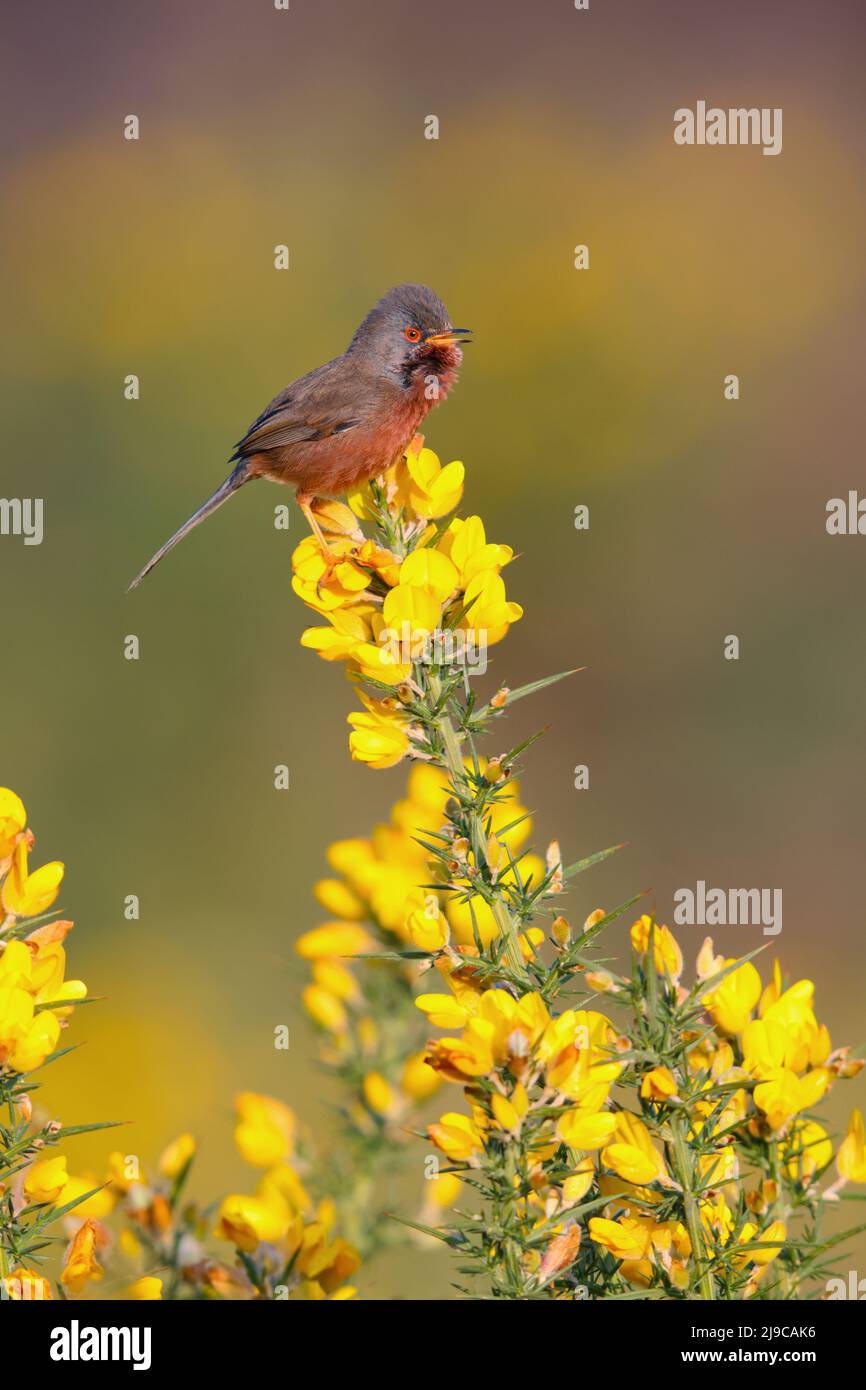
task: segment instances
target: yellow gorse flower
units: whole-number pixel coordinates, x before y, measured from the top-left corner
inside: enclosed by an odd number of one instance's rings
[[[103,1269],[97,1257],[97,1252],[104,1239],[98,1223],[90,1218],[81,1224],[67,1249],[60,1279],[68,1293],[75,1295],[81,1292],[89,1282],[100,1280],[103,1276]]]
[[[5,912],[15,917],[34,917],[48,910],[57,899],[64,872],[64,865],[59,861],[50,862],[31,873],[28,867],[29,847],[26,836],[22,835],[18,839],[13,852],[11,866],[0,893],[0,901]]]
[[[654,941],[653,956],[656,971],[662,975],[666,975],[675,982],[679,980],[683,969],[683,959],[682,952],[674,936],[666,926],[659,924],[654,925],[651,917],[645,914],[632,925],[630,935],[632,946],[640,956],[648,953],[651,933]]]
[[[725,976],[711,992],[705,995],[704,1002],[713,1021],[722,1033],[732,1035],[741,1034],[751,1019],[753,1011],[761,996],[761,983],[759,974],[751,962],[746,962]],[[736,964],[732,959],[724,963],[729,966]]]
[[[7,862],[13,854],[18,838],[26,827],[26,813],[24,805],[19,796],[9,788],[3,787],[0,790],[0,869],[8,867]]]
[[[242,1092],[236,1098],[238,1121],[235,1131],[235,1140],[243,1157],[253,1165],[269,1168],[278,1163],[293,1151],[296,1128],[295,1114],[282,1102],[272,1097],[251,1092]]]
[[[196,1145],[193,1136],[185,1132],[172,1142],[161,1154],[158,1163],[159,1170],[164,1176],[174,1179],[186,1168],[196,1152]]]
[[[862,1112],[856,1108],[851,1112],[846,1136],[839,1148],[837,1156],[837,1166],[840,1177],[847,1181],[866,1182],[866,1136]]]
[[[24,1182],[25,1195],[33,1202],[58,1203],[69,1180],[67,1169],[67,1159],[60,1155],[51,1155],[37,1161],[28,1169]]]

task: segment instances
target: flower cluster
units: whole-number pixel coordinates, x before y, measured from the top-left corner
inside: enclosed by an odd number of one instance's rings
[[[513,556],[509,547],[488,543],[481,519],[442,521],[462,492],[462,468],[414,445],[388,476],[342,506],[325,503],[319,517],[335,538],[330,558],[311,540],[294,552],[295,591],[329,623],[304,633],[301,643],[345,664],[351,680],[376,692],[361,694],[366,713],[350,716],[352,756],[381,769],[413,757],[408,797],[370,838],[334,845],[330,858],[341,878],[319,885],[318,896],[335,920],[302,936],[298,950],[315,964],[304,1002],[326,1033],[332,1059],[343,1059],[351,1113],[366,1124],[378,1115],[383,1145],[400,1143],[388,1115],[405,1120],[410,1101],[427,1097],[439,1081],[459,1087],[465,1103],[445,1110],[425,1130],[439,1158],[424,1165],[439,1190],[423,1230],[454,1249],[476,1292],[507,1298],[706,1298],[795,1297],[826,1275],[841,1237],[824,1234],[826,1209],[846,1197],[845,1183],[866,1180],[866,1141],[859,1111],[835,1153],[837,1178],[823,1183],[834,1158],[834,1138],[812,1113],[836,1079],[854,1076],[863,1064],[844,1048],[835,1050],[814,1014],[812,982],[784,983],[778,963],[765,984],[751,958],[726,959],[704,942],[690,986],[683,983],[682,949],[667,927],[645,914],[631,926],[631,967],[622,975],[597,955],[600,937],[638,898],[573,928],[560,909],[569,881],[616,851],[606,850],[564,867],[557,841],[541,857],[528,844],[532,826],[514,777],[530,740],[485,760],[475,746],[519,700],[562,676],[495,691],[485,704],[475,696],[472,652],[429,642],[433,629],[485,631],[487,643],[500,641],[521,610],[506,599],[500,572]],[[416,1031],[406,1017],[413,1007],[438,1033],[419,1057]],[[376,1009],[383,977],[400,982],[401,1007]],[[384,1056],[374,1050],[389,1018],[392,1023]],[[409,636],[397,649],[388,642],[396,625]],[[411,1060],[412,1086],[401,1085],[401,1068]]]
[[[335,1233],[336,1211],[328,1199],[314,1204],[300,1173],[306,1162],[298,1152],[296,1116],[276,1098],[244,1092],[237,1097],[236,1143],[245,1160],[264,1171],[252,1194],[228,1194],[218,1205],[217,1219],[186,1195],[197,1147],[191,1134],[182,1134],[165,1149],[152,1176],[143,1172],[137,1155],[111,1152],[102,1181],[92,1174],[69,1175],[63,1156],[40,1158],[28,1168],[22,1189],[29,1204],[51,1205],[62,1218],[68,1241],[58,1282],[66,1299],[98,1292],[101,1297],[151,1301],[180,1298],[245,1300],[266,1299],[346,1300],[356,1293],[347,1281],[361,1262],[356,1251]],[[52,1298],[51,1281],[34,1269],[15,1269],[5,1282],[15,1298]],[[235,1255],[231,1262],[220,1255],[228,1242]]]
[[[361,1262],[357,1251],[337,1233],[335,1204],[326,1198],[314,1201],[303,1181],[309,1139],[300,1135],[294,1114],[275,1098],[245,1092],[237,1098],[236,1142],[243,1158],[263,1171],[254,1193],[225,1196],[216,1218],[185,1196],[196,1148],[192,1135],[182,1135],[163,1152],[154,1177],[143,1175],[137,1155],[111,1152],[103,1175],[70,1171],[68,1157],[56,1147],[83,1131],[108,1127],[100,1124],[65,1126],[53,1119],[36,1120],[30,1092],[36,1084],[32,1074],[64,1054],[57,1044],[75,1004],[86,1001],[83,983],[66,979],[64,942],[73,923],[50,918],[65,870],[59,861],[30,872],[27,858],[35,843],[22,802],[6,788],[0,790],[0,896],[5,914],[0,933],[0,1102],[9,1114],[0,1128],[0,1297],[19,1301],[87,1297],[97,1290],[102,1297],[139,1299],[192,1298],[345,1300],[356,1292],[348,1281]],[[54,1271],[43,1268],[58,1241],[65,1247]],[[219,1256],[227,1242],[235,1251],[232,1264]]]
[[[501,571],[514,556],[510,547],[487,542],[484,524],[478,516],[437,526],[437,520],[455,507],[462,494],[463,465],[455,461],[442,468],[435,454],[418,442],[381,478],[350,497],[350,504],[325,503],[317,513],[324,528],[332,534],[330,558],[325,556],[315,536],[303,540],[292,555],[294,591],[328,623],[306,629],[300,641],[327,661],[344,661],[348,676],[357,685],[363,709],[349,716],[351,756],[375,768],[391,768],[408,754],[425,755],[425,731],[414,705],[422,690],[413,674],[419,663],[440,668],[485,663],[487,648],[501,640],[523,613],[519,605],[508,600]],[[365,538],[358,519],[371,519],[379,525],[376,539]]]
[[[32,920],[48,912],[57,898],[65,869],[61,862],[50,862],[31,872],[28,861],[36,839],[26,823],[26,811],[19,797],[8,788],[0,788],[0,902],[4,914],[0,932],[0,1064],[8,1073],[27,1073],[39,1068],[56,1049],[62,1029],[72,1010],[72,1005],[87,994],[82,981],[65,979],[66,958],[63,943],[73,923],[61,920],[34,927]]]
[[[421,924],[440,920],[440,895],[432,888],[424,890],[428,856],[416,838],[417,829],[439,823],[445,782],[437,768],[417,764],[410,775],[407,795],[394,806],[388,823],[377,826],[370,837],[335,842],[327,852],[332,875],[317,882],[314,892],[329,919],[300,936],[295,950],[310,965],[311,979],[302,992],[305,1008],[322,1035],[322,1059],[338,1079],[345,1096],[343,1162],[326,1170],[325,1183],[337,1199],[354,1239],[365,1255],[395,1236],[393,1224],[385,1222],[370,1193],[378,1177],[397,1166],[406,1147],[407,1127],[440,1083],[424,1061],[425,1030],[413,1003],[419,968],[410,953]],[[410,952],[401,959],[393,951],[404,947]]]
[[[99,1197],[87,1180],[69,1177],[66,1156],[53,1150],[80,1132],[100,1125],[65,1126],[55,1118],[38,1117],[31,1094],[39,1086],[34,1073],[57,1060],[67,1050],[59,1045],[76,1003],[86,1002],[86,986],[79,980],[66,978],[65,941],[74,923],[55,919],[51,910],[59,892],[65,866],[56,860],[31,871],[28,860],[36,842],[22,801],[14,791],[0,787],[0,902],[4,914],[0,926],[0,1104],[6,1116],[0,1128],[0,1295],[16,1300],[50,1298],[52,1285],[39,1266],[52,1241],[51,1228]],[[67,1291],[74,1287],[77,1253],[69,1246],[60,1280]]]
[[[176,1298],[247,1300],[264,1299],[342,1300],[353,1297],[356,1290],[346,1282],[361,1262],[355,1250],[336,1233],[334,1203],[313,1201],[304,1183],[296,1117],[286,1105],[272,1097],[245,1091],[236,1098],[236,1142],[243,1158],[262,1172],[253,1192],[227,1194],[218,1205],[216,1218],[185,1195],[197,1147],[191,1134],[180,1135],[161,1155],[156,1176],[142,1175],[136,1158],[113,1153],[110,1159],[112,1191],[116,1196],[123,1227],[116,1241],[106,1232],[99,1233],[104,1244],[114,1244],[113,1264],[129,1266],[125,1277],[130,1297],[151,1299]],[[232,1263],[219,1253],[226,1243],[234,1249]]]
[[[681,983],[682,953],[670,930],[644,915],[632,927],[633,971],[628,979],[591,968],[588,952],[605,915],[599,909],[573,942],[564,918],[555,918],[547,942],[554,961],[534,990],[516,996],[500,987],[484,988],[465,967],[448,976],[449,994],[423,995],[416,1002],[436,1026],[460,1033],[430,1042],[427,1064],[464,1089],[469,1111],[446,1112],[427,1131],[432,1142],[484,1192],[501,1225],[495,1237],[470,1224],[446,1237],[462,1249],[478,1230],[482,1254],[510,1296],[615,1296],[627,1287],[660,1289],[673,1298],[697,1289],[702,1297],[753,1297],[781,1255],[775,1296],[787,1296],[815,1271],[812,1252],[822,1214],[846,1180],[865,1178],[862,1119],[856,1110],[837,1156],[839,1180],[822,1191],[819,1183],[833,1161],[833,1140],[810,1112],[837,1077],[853,1077],[861,1066],[844,1048],[833,1053],[827,1031],[814,1018],[810,980],[782,988],[778,963],[765,989],[753,964],[715,958],[709,939],[699,952],[695,982],[688,992]],[[556,967],[606,995],[623,1022],[593,1009],[551,1010],[548,983]],[[500,1270],[500,1243],[507,1237],[519,1252],[519,1266]],[[796,1218],[804,1219],[799,1234],[790,1228]]]

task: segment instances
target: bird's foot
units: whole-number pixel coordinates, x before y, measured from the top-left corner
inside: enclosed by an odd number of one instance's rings
[[[337,567],[345,557],[333,552],[327,544],[323,542],[321,550],[321,556],[324,567],[322,573],[316,583],[316,594],[321,599],[323,587],[327,585],[334,576]]]

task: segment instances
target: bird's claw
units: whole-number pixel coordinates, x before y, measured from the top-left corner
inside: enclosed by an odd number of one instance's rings
[[[316,584],[316,591],[317,597],[321,598],[323,587],[330,581],[334,574],[337,566],[340,562],[342,557],[333,553],[328,547],[323,547],[322,554],[322,559],[324,567],[323,571]]]

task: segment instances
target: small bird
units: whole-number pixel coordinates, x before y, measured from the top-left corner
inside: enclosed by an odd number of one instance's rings
[[[471,330],[452,327],[445,305],[429,287],[407,283],[389,290],[365,317],[344,353],[283,388],[250,427],[231,455],[232,469],[223,483],[152,557],[128,587],[134,589],[168,552],[248,481],[261,477],[295,486],[297,500],[330,565],[332,555],[312,508],[318,496],[339,497],[388,469],[406,449],[429,410],[450,392],[462,361],[461,347]]]

